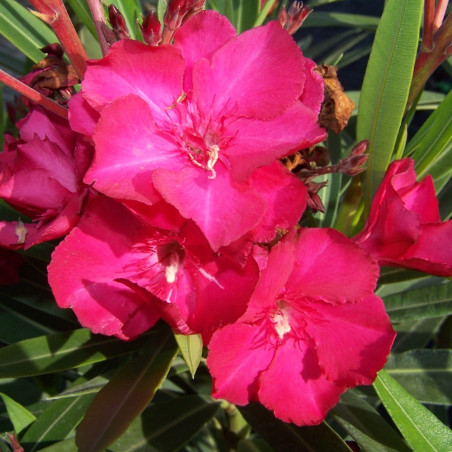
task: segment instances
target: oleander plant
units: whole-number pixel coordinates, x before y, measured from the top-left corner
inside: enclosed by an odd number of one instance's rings
[[[0,179],[0,452],[101,452],[148,451],[221,452],[452,451],[452,219],[452,12],[447,0],[385,0],[377,13],[361,14],[353,0],[311,0],[307,6],[299,1],[265,0],[2,0],[0,7],[0,81],[2,85]],[[360,88],[349,89],[346,69],[357,70]]]

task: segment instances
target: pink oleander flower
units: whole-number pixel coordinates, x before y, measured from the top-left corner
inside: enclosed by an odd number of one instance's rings
[[[56,249],[48,269],[49,281],[59,307],[73,309],[81,324],[96,333],[116,336],[125,340],[132,339],[151,327],[160,316],[174,329],[184,334],[203,333],[207,339],[215,328],[234,321],[243,313],[259,277],[259,270],[254,260],[250,257],[241,262],[234,258],[234,254],[222,249],[218,254],[214,254],[198,227],[191,221],[180,216],[175,208],[162,201],[150,207],[141,204],[134,213],[122,204],[102,195],[92,196],[79,223]]]
[[[70,128],[66,121],[35,106],[28,115],[17,124],[21,138],[15,139],[6,135],[4,151],[0,153],[0,197],[21,213],[31,218],[34,222],[24,225],[25,231],[21,243],[27,248],[33,245],[61,237],[68,233],[77,222],[81,214],[83,202],[88,189],[82,182],[82,178],[89,163],[91,147],[84,141],[78,141],[76,135]]]
[[[195,221],[214,251],[230,244],[257,228],[259,234],[274,237],[276,231],[267,230],[281,223],[279,219],[268,220],[280,210],[275,196],[261,196],[259,186],[264,185],[265,171],[257,172],[260,168],[269,166],[279,158],[323,140],[326,132],[316,123],[323,96],[323,82],[312,61],[304,57],[294,41],[276,21],[238,35],[226,18],[213,11],[202,11],[183,24],[176,32],[174,44],[153,47],[131,40],[123,40],[114,44],[106,58],[89,63],[81,91],[69,104],[70,121],[73,128],[91,138],[95,146],[94,161],[84,180],[101,192],[128,205],[138,202],[151,205],[163,199],[177,209],[183,217]],[[272,172],[281,174],[281,183],[300,193],[298,204],[287,205],[284,210],[294,209],[281,222],[290,227],[298,221],[306,202],[305,192],[293,175],[274,168]]]
[[[390,165],[382,182],[373,199],[368,219],[362,231],[352,239],[377,259],[380,265],[384,265],[409,268],[441,276],[452,276],[452,220],[441,222],[438,204],[432,178],[429,174],[421,182],[416,182],[416,174],[414,168],[414,162],[410,157],[394,162]]]
[[[378,276],[378,265],[367,253],[337,231],[330,229],[302,229],[297,235],[290,233],[270,251],[267,263],[245,313],[237,322],[217,330],[210,341],[207,363],[213,378],[213,396],[243,406],[252,401],[258,401],[284,421],[302,425],[319,424],[347,388],[362,384],[371,384],[384,364],[395,336],[381,299],[373,294]]]

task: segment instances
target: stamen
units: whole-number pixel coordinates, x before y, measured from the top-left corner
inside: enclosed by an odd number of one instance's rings
[[[210,179],[215,179],[216,177],[216,173],[214,169],[214,166],[218,160],[219,156],[218,156],[220,148],[216,145],[212,145],[210,148],[209,153],[209,159],[207,163],[207,170],[211,171],[211,174],[207,177]]]

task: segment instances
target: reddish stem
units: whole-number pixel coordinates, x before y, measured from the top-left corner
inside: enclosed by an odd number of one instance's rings
[[[424,9],[424,19],[423,28],[422,45],[422,49],[429,50],[433,49],[433,22],[435,14],[435,0],[425,0]]]
[[[423,88],[428,79],[439,65],[449,56],[452,43],[452,11],[446,18],[439,29],[433,34],[433,48],[429,50],[422,48],[417,57],[407,105],[407,110]]]
[[[94,22],[100,45],[103,57],[108,53],[110,47],[105,37],[103,30],[106,25],[106,21],[102,5],[100,0],[87,0],[90,10]]]
[[[86,64],[87,56],[84,48],[77,34],[69,16],[63,4],[62,0],[28,0],[38,12],[38,16],[43,20],[52,28],[59,40],[74,68],[79,78],[82,80],[86,69]]]
[[[443,22],[446,12],[449,1],[450,0],[438,0],[435,15],[433,22],[433,32],[436,32],[440,27]]]
[[[68,110],[64,107],[35,90],[34,89],[15,78],[0,69],[0,81],[34,102],[40,105],[44,108],[56,114],[65,119],[69,118],[68,117]]]

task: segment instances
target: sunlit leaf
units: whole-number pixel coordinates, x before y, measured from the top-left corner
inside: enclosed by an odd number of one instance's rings
[[[340,402],[332,411],[333,416],[346,431],[350,434],[363,450],[375,452],[407,452],[410,450],[399,435],[381,416],[375,409],[362,398],[357,396],[351,389],[341,396]]]
[[[436,189],[440,190],[444,184],[448,182],[452,174],[452,90],[434,112],[429,117],[408,144],[405,151],[405,155],[410,155],[414,158],[416,171],[419,179],[423,178],[427,174],[431,174],[434,180]]]
[[[358,142],[365,139],[369,140],[367,169],[366,204],[370,205],[371,198],[382,179],[393,154],[394,148],[405,109],[418,45],[419,31],[423,7],[423,0],[387,0],[375,38],[365,75],[360,100],[357,127],[357,136]]]
[[[20,404],[14,400],[4,393],[0,393],[0,397],[1,397],[6,407],[8,414],[10,420],[14,427],[14,431],[18,434],[28,426],[36,420],[36,417]]]
[[[201,335],[197,334],[192,335],[188,335],[174,334],[175,338],[182,355],[188,367],[193,379],[195,374],[201,360],[202,356],[203,347],[203,343]]]
[[[146,340],[146,336],[143,336],[136,341],[127,343],[115,338],[91,334],[88,329],[80,329],[66,333],[59,333],[26,340],[0,348],[0,378],[16,377],[36,375],[60,371],[104,360],[116,356],[124,355],[140,348]]]
[[[94,397],[93,395],[86,395],[74,398],[58,400],[51,403],[27,431],[21,439],[21,443],[28,451],[32,452],[41,446],[52,442],[65,440],[74,430],[83,417],[86,410]]]
[[[133,359],[122,366],[106,386],[96,395],[77,431],[76,440],[78,447],[85,452],[102,451],[125,431],[131,423],[146,407],[165,378],[170,368],[172,362],[177,352],[177,346],[171,332],[167,332],[153,337],[143,348],[143,354]]]
[[[0,3],[0,33],[4,36],[23,53],[36,63],[45,56],[39,49],[40,49],[52,43],[58,42],[56,37],[49,27],[36,17],[28,10],[15,0],[2,0]]]
[[[432,404],[442,404],[447,405],[452,404],[452,385],[450,384],[452,380],[452,350],[418,349],[420,350],[413,350],[400,354],[391,354],[388,359],[385,369],[389,375],[394,378],[407,390],[421,402]]]
[[[374,386],[380,398],[388,412],[408,443],[414,451],[425,452],[443,452],[450,449],[452,442],[452,431],[443,424],[426,408],[419,402],[385,371],[380,371],[376,380]]]
[[[452,281],[445,281],[444,283],[425,287],[411,289],[401,293],[383,297],[387,311],[392,321],[396,322],[405,320],[426,318],[437,317],[443,315],[452,314]]]

